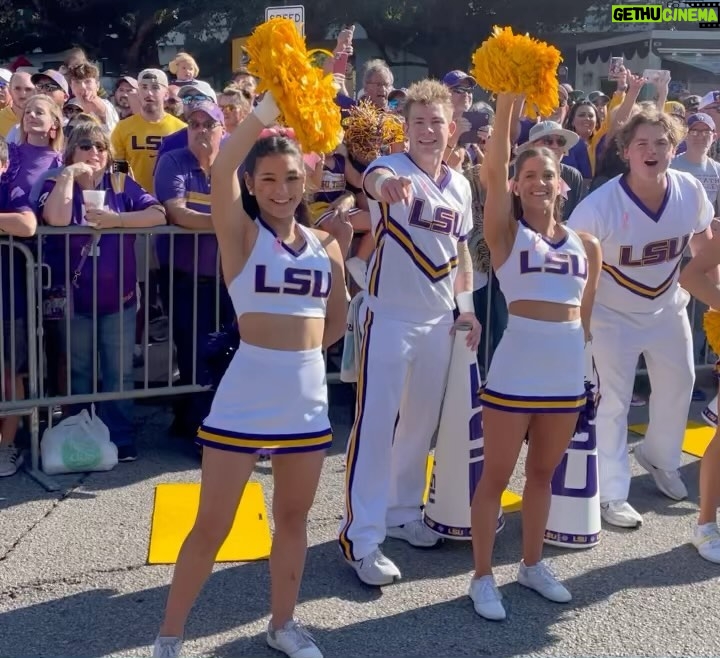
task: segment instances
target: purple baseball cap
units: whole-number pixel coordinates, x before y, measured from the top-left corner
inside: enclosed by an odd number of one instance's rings
[[[690,128],[695,124],[700,123],[707,125],[713,132],[717,129],[714,121],[711,116],[705,113],[696,113],[687,118],[687,127]]]
[[[189,118],[194,112],[202,112],[206,114],[211,118],[223,125],[225,124],[223,110],[216,104],[206,101],[202,101],[188,105],[185,115]]]
[[[48,78],[54,82],[67,94],[69,94],[69,89],[67,79],[58,71],[53,69],[50,69],[33,74],[31,77],[31,81],[33,85],[37,85],[43,78]]]
[[[460,70],[453,70],[448,73],[442,78],[441,82],[445,85],[451,88],[462,85],[473,87],[477,86],[476,80],[471,76],[465,72]]]

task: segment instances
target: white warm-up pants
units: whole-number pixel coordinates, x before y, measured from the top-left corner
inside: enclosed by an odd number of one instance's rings
[[[667,308],[657,314],[626,314],[595,304],[592,318],[592,352],[599,379],[600,400],[596,421],[601,503],[628,499],[631,475],[627,443],[628,415],[634,384],[636,367],[640,354],[644,355],[651,387],[649,406],[649,424],[643,446],[644,454],[650,463],[661,470],[675,470],[680,466],[682,446],[695,376],[694,371],[691,330],[685,307]]]
[[[417,324],[384,317],[367,309],[365,313],[363,341],[357,387],[356,419],[349,438],[346,459],[345,513],[340,532],[339,542],[346,559],[356,561],[368,556],[385,540],[386,528],[405,524],[422,518],[423,497],[426,486],[427,458],[440,415],[452,351],[452,315],[435,324]]]

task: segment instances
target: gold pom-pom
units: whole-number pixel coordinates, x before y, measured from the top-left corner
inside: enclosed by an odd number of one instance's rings
[[[363,164],[368,164],[380,156],[382,147],[405,142],[405,125],[401,117],[380,110],[367,99],[363,99],[349,111],[349,116],[342,122],[345,130],[344,140],[351,156]]]
[[[713,310],[709,310],[704,313],[703,324],[709,346],[715,354],[720,354],[720,311]]]
[[[244,45],[249,57],[248,71],[258,78],[258,93],[269,91],[273,96],[281,112],[280,122],[294,129],[297,140],[304,152],[331,153],[342,140],[341,112],[335,101],[337,91],[332,77],[315,66],[304,41],[291,19],[273,18],[255,29]]]
[[[557,109],[559,102],[557,70],[562,60],[561,53],[555,47],[526,35],[515,35],[510,27],[500,28],[496,26],[491,36],[477,49],[472,58],[473,67],[471,73],[481,87],[494,94],[503,93],[521,94],[525,96],[525,114],[531,118],[550,115]]]

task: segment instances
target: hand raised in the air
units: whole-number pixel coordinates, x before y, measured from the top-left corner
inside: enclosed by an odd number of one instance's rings
[[[400,177],[392,176],[384,180],[380,189],[380,196],[379,201],[390,204],[401,203],[408,203],[411,197],[412,187],[412,183],[410,179],[406,177]]]

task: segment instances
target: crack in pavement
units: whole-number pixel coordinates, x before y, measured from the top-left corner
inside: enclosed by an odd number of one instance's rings
[[[20,544],[39,524],[50,516],[59,506],[63,502],[80,488],[92,473],[86,473],[77,480],[74,485],[70,487],[57,498],[49,509],[39,518],[28,527],[8,548],[0,557],[0,562],[6,560]]]
[[[72,576],[60,576],[55,578],[43,580],[38,580],[11,587],[5,590],[0,590],[0,598],[7,596],[8,598],[13,599],[17,598],[21,594],[31,590],[36,592],[45,590],[57,585],[82,585],[89,577],[100,575],[111,575],[119,573],[126,573],[138,570],[144,567],[153,566],[145,563],[104,569],[95,569],[79,574]]]

